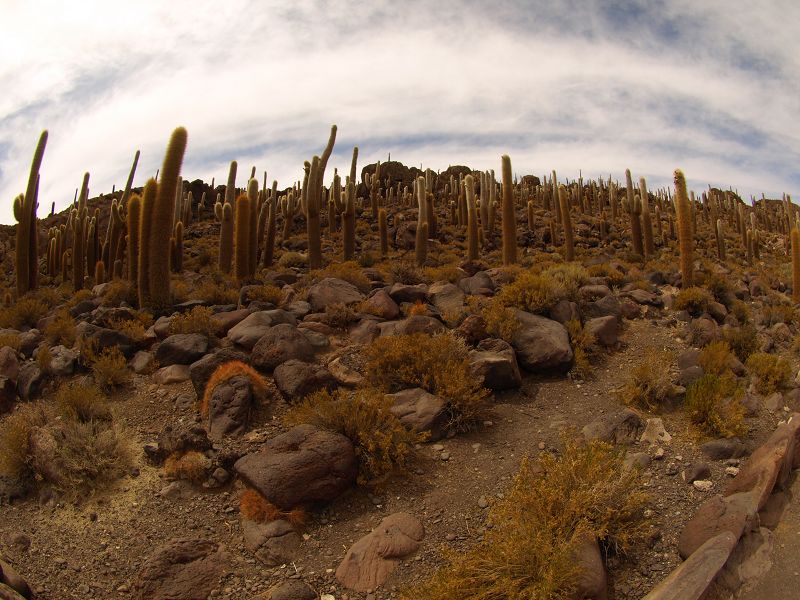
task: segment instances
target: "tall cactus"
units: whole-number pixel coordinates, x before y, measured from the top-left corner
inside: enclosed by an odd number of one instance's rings
[[[88,198],[88,193],[89,173],[85,173],[82,184],[77,209],[73,209],[73,233],[72,272],[73,287],[75,291],[82,289],[86,270],[86,239],[88,215],[86,205]]]
[[[138,194],[132,196],[128,202],[128,237],[127,241],[128,245],[128,279],[134,287],[138,285],[138,260],[140,243],[139,239],[141,222],[142,199]]]
[[[139,306],[145,307],[150,305],[150,247],[149,242],[153,229],[154,224],[153,213],[158,184],[152,177],[145,184],[142,197],[139,224],[139,232],[138,239],[139,245],[137,274]],[[132,255],[131,260],[135,260]]]
[[[347,184],[345,195],[345,206],[342,215],[343,249],[343,256],[345,262],[353,259],[355,251],[355,209],[356,189],[354,180],[350,179]],[[357,148],[354,151],[354,157],[356,156]]]
[[[423,266],[427,257],[427,244],[429,228],[427,204],[428,200],[427,190],[425,177],[419,176],[416,182],[416,191],[418,210],[418,217],[415,244],[415,259],[417,266]]]
[[[640,187],[642,215],[642,221],[644,244],[644,257],[646,259],[653,255],[655,251],[652,219],[649,206],[649,197],[645,178],[641,177],[639,181]]]
[[[792,289],[792,301],[796,303],[800,302],[800,231],[796,224],[791,231],[791,247],[792,269],[793,286]]]
[[[38,246],[36,220],[36,210],[38,198],[39,173],[48,136],[46,129],[40,136],[32,162],[25,194],[16,197],[13,207],[15,217],[18,223],[16,230],[16,280],[18,297],[37,287],[38,283]]]
[[[334,146],[338,127],[334,124],[331,128],[329,139],[321,157],[315,156],[312,160],[308,178],[307,191],[305,195],[307,216],[306,220],[308,240],[308,263],[310,269],[319,269],[322,265],[320,218],[320,212],[322,204],[322,189],[326,165]]]
[[[693,242],[691,216],[685,178],[681,170],[677,169],[674,173],[675,199],[675,207],[678,224],[678,231],[680,258],[680,266],[682,278],[682,285],[684,289],[693,286]]]
[[[272,265],[274,254],[275,239],[276,235],[277,201],[277,181],[273,181],[272,187],[268,201],[268,210],[264,248],[262,256],[262,263],[264,267],[268,267]]]
[[[233,233],[234,229],[233,216],[233,204],[217,202],[214,207],[215,218],[220,222],[220,230],[218,260],[218,267],[221,272],[226,273],[231,273],[233,249]]]
[[[515,264],[517,260],[516,219],[513,195],[512,171],[510,157],[506,155],[501,156],[502,174],[502,246],[503,264],[508,265]]]
[[[235,273],[237,280],[241,281],[245,279],[249,276],[250,227],[250,219],[251,215],[250,204],[250,198],[246,195],[240,195],[236,201],[234,238],[235,268]]]
[[[170,236],[174,215],[174,201],[177,183],[187,143],[187,131],[182,127],[178,127],[172,133],[161,170],[161,176],[152,212],[153,225],[149,240],[140,242],[149,244],[149,284],[150,300],[155,307],[166,307],[170,300]]]
[[[379,227],[380,249],[382,258],[388,256],[388,238],[387,215],[385,208],[381,208],[379,211],[378,221]]]
[[[467,175],[464,180],[464,188],[467,207],[468,235],[468,247],[467,260],[473,261],[478,259],[478,246],[479,242],[478,238],[479,234],[474,194],[474,180],[472,175]]]
[[[248,276],[252,278],[255,274],[257,266],[258,240],[258,215],[257,211],[258,195],[258,180],[252,177],[248,182],[247,195],[250,209],[249,224],[249,229],[248,270]]]
[[[565,260],[569,262],[574,261],[574,240],[571,215],[567,191],[564,185],[559,185],[559,203],[564,233]]]

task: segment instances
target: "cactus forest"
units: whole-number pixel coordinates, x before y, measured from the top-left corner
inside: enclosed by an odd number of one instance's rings
[[[600,178],[514,171],[513,156],[497,156],[497,172],[455,165],[440,171],[389,160],[360,166],[358,146],[342,172],[330,161],[338,138],[335,124],[319,152],[297,166],[297,181],[270,181],[267,171],[231,162],[224,185],[193,179],[182,168],[193,138],[182,126],[171,132],[159,171],[142,177],[136,150],[125,185],[92,196],[90,173],[84,174],[71,205],[60,213],[38,190],[48,167],[47,130],[37,140],[25,190],[12,200],[16,225],[3,231],[4,303],[0,313],[0,590],[2,598],[206,598],[321,599],[686,598],[732,593],[755,582],[749,569],[780,517],[800,435],[800,380],[795,378],[800,354],[800,234],[797,209],[789,196],[743,198],[732,188],[688,189],[685,174],[675,168],[670,186],[657,188],[625,168]]]

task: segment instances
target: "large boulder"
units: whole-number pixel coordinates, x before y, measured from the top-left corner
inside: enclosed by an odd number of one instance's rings
[[[558,322],[520,310],[516,310],[515,315],[519,325],[512,337],[511,344],[516,352],[519,363],[524,369],[532,372],[555,371],[564,371],[570,367],[573,357],[573,353],[566,328]]]
[[[521,386],[522,380],[515,353],[512,347],[505,341],[498,339],[486,339],[479,342],[477,350],[470,351],[469,358],[473,372],[483,380],[483,385],[492,390],[497,391],[517,388]]]
[[[324,389],[333,389],[337,384],[337,380],[327,368],[318,364],[292,359],[281,364],[275,368],[273,375],[276,386],[288,401],[300,399],[314,392]]]
[[[200,334],[195,333],[191,334],[175,334],[168,337],[159,345],[155,357],[161,367],[176,364],[189,365],[200,359],[207,353],[209,346],[209,342],[207,336]]]
[[[393,400],[393,404],[390,410],[401,422],[408,429],[415,432],[430,432],[429,441],[435,441],[442,438],[447,430],[448,419],[445,411],[447,404],[444,400],[420,388],[410,388],[387,396]]]
[[[209,416],[209,436],[216,441],[228,436],[234,436],[243,434],[248,426],[251,412],[254,406],[254,393],[251,380],[245,375],[237,375],[217,384],[214,388],[209,400],[208,412]]]
[[[99,327],[86,322],[81,322],[76,327],[76,335],[79,340],[83,339],[91,343],[98,351],[113,346],[118,348],[126,358],[131,358],[136,350],[136,344],[132,338],[121,331],[114,329]]]
[[[253,347],[251,357],[252,363],[256,368],[266,371],[272,371],[279,365],[289,360],[294,359],[310,362],[314,357],[314,349],[308,338],[295,327],[288,324],[279,324],[269,329]]]
[[[617,444],[628,443],[633,443],[639,440],[645,428],[645,423],[639,414],[631,409],[626,408],[616,412],[604,414],[585,426],[582,430],[582,434],[587,441],[594,440]]]
[[[620,324],[616,317],[609,315],[610,316],[598,317],[590,319],[583,325],[586,332],[592,335],[599,345],[606,347],[613,347],[617,345],[620,331]]]
[[[399,283],[394,283],[390,289],[389,294],[392,299],[399,304],[406,303],[410,303],[425,302],[428,292],[428,285],[423,283],[414,285]]]
[[[428,299],[438,310],[441,314],[455,317],[462,311],[464,305],[465,293],[457,286],[448,282],[437,282],[432,284],[428,290]]]
[[[151,556],[143,563],[134,586],[134,597],[143,600],[190,600],[207,598],[213,589],[218,586],[220,577],[229,569],[230,557],[221,545],[211,540],[195,538],[171,539],[155,550]]]
[[[249,454],[236,461],[234,468],[240,477],[270,502],[283,510],[288,510],[304,504],[331,501],[355,483],[357,474],[357,460],[352,442],[343,435],[321,430],[309,425],[299,425],[265,443],[258,452]]]
[[[272,567],[290,563],[296,559],[302,542],[302,538],[288,521],[278,520],[265,523],[259,523],[244,519],[242,524],[245,546],[263,564],[268,567]]]
[[[279,324],[297,325],[297,320],[293,314],[283,310],[277,309],[272,310],[260,311],[251,314],[230,329],[227,335],[228,339],[240,346],[251,350],[261,337],[272,327]]]
[[[9,346],[2,346],[0,349],[0,377],[4,377],[16,383],[19,371],[19,360],[16,351]]]
[[[373,590],[383,584],[402,559],[417,551],[424,536],[424,528],[416,518],[407,513],[395,513],[383,519],[373,531],[360,539],[350,548],[336,571],[336,578],[344,587],[362,592]]]
[[[311,286],[308,290],[307,299],[313,312],[323,312],[327,306],[333,304],[343,304],[345,305],[361,301],[364,297],[357,287],[350,283],[341,279],[333,278],[324,278],[319,282]]]
[[[380,336],[405,335],[409,335],[415,333],[425,333],[432,335],[443,332],[447,329],[442,322],[435,318],[423,315],[413,315],[403,320],[378,323],[377,325],[380,332]]]
[[[363,302],[362,311],[379,317],[388,320],[393,320],[400,316],[400,310],[398,305],[391,297],[385,289],[379,289]]]

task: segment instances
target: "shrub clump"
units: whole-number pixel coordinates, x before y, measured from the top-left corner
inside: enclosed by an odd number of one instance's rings
[[[195,333],[205,335],[211,339],[216,335],[217,327],[212,319],[213,313],[211,308],[203,306],[196,306],[186,313],[176,315],[171,318],[169,330],[170,334],[191,334]]]
[[[363,293],[368,293],[371,289],[371,283],[364,273],[361,267],[354,261],[347,261],[345,262],[332,262],[324,268],[312,271],[310,275],[313,281],[317,282],[325,278],[334,278],[343,280],[349,282],[357,288]]]
[[[59,310],[54,319],[49,322],[44,330],[44,334],[48,341],[55,345],[63,345],[69,348],[73,346],[76,340],[76,327],[74,319],[67,310]]]
[[[5,307],[0,309],[0,328],[20,328],[26,326],[35,327],[38,321],[47,314],[49,308],[48,304],[36,297],[30,294],[18,299],[11,307]]]
[[[708,310],[709,303],[715,301],[713,295],[708,290],[698,287],[690,287],[680,291],[675,298],[673,306],[674,310],[685,310],[695,317],[699,316]]]
[[[193,450],[172,455],[165,460],[164,466],[165,474],[172,479],[186,480],[195,483],[202,483],[206,478],[211,462],[203,453]]]
[[[487,530],[484,541],[466,554],[450,555],[448,564],[428,581],[403,595],[409,600],[458,600],[465,598],[480,600],[495,600],[503,598],[564,599],[572,597],[579,567],[575,560],[576,552],[585,538],[596,538],[609,551],[624,553],[645,536],[648,527],[643,513],[648,498],[640,490],[638,470],[624,470],[621,454],[607,444],[595,441],[585,445],[567,443],[561,457],[543,453],[535,463],[524,459],[509,492],[493,508],[490,514],[491,529]]]
[[[128,384],[132,378],[131,372],[127,369],[127,360],[117,346],[103,348],[98,354],[95,343],[84,343],[81,348],[82,360],[91,370],[95,381],[102,390],[108,391],[117,386]]]
[[[68,418],[72,418],[81,422],[98,421],[111,421],[112,417],[107,397],[97,385],[81,385],[75,382],[69,382],[61,385],[55,394],[56,405],[61,414]]]
[[[468,350],[463,340],[450,333],[432,336],[422,332],[408,335],[380,337],[364,349],[363,355],[365,360],[365,379],[371,385],[387,393],[393,393],[409,388],[420,387],[446,401],[450,428],[463,431],[468,430],[483,419],[487,409],[487,399],[489,392],[482,385],[482,381],[473,374],[468,357]]]
[[[574,298],[580,285],[588,279],[588,271],[577,265],[558,265],[548,268],[540,273],[524,272],[517,277],[513,282],[503,286],[495,297],[495,301],[505,307],[515,307],[531,313],[540,314],[546,313],[561,300]]]
[[[209,413],[210,401],[215,388],[222,383],[236,376],[244,376],[249,379],[256,399],[263,402],[266,398],[268,393],[267,384],[263,376],[250,366],[240,361],[233,360],[222,364],[213,372],[205,387],[203,396],[200,402],[199,411],[203,417],[208,417]]]
[[[668,399],[672,389],[672,383],[669,372],[664,366],[672,364],[672,356],[668,352],[651,350],[645,354],[640,363],[631,368],[628,379],[624,385],[617,393],[620,400],[626,404],[650,410],[656,410]]]
[[[745,362],[751,354],[758,349],[758,342],[756,328],[751,324],[745,324],[737,328],[732,328],[724,330],[723,335],[730,348],[741,362]]]
[[[730,437],[743,435],[747,433],[747,428],[744,422],[744,407],[741,403],[739,398],[741,390],[737,386],[735,381],[731,375],[719,376],[712,374],[706,374],[690,385],[687,391],[685,401],[686,407],[690,420],[709,436],[718,437]]]
[[[760,394],[767,395],[779,390],[787,385],[791,377],[792,372],[789,363],[783,358],[763,352],[758,352],[749,356],[745,364],[751,374],[755,379],[755,385],[757,390]]]
[[[574,356],[574,363],[571,369],[570,373],[577,378],[584,379],[591,377],[594,371],[592,360],[598,353],[599,349],[597,345],[595,336],[591,333],[585,330],[580,320],[575,319],[567,322],[566,327],[573,350]]]
[[[423,441],[428,436],[407,430],[395,415],[390,411],[393,401],[377,389],[364,389],[351,391],[339,388],[332,394],[324,390],[312,394],[290,409],[285,418],[288,425],[308,424],[343,435],[353,442],[359,467],[358,484],[378,484],[394,472],[407,472],[408,466],[414,455],[414,445]]]
[[[729,345],[727,341],[717,341],[710,343],[703,348],[699,355],[698,362],[705,374],[720,376],[731,372],[731,365],[734,358]]]

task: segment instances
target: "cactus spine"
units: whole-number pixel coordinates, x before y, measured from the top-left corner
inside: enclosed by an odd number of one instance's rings
[[[566,188],[562,184],[559,187],[559,202],[564,236],[565,260],[569,262],[574,260],[574,241],[571,216],[567,192]]]
[[[25,194],[17,196],[13,206],[15,218],[18,222],[16,230],[16,274],[17,292],[18,298],[38,286],[38,245],[36,225],[36,210],[38,198],[39,172],[48,136],[46,129],[40,136],[33,158]]]
[[[516,225],[516,219],[513,192],[512,171],[510,157],[506,155],[501,156],[502,174],[502,244],[503,264],[508,265],[515,264],[517,260]]]
[[[141,239],[142,244],[147,243],[149,247],[149,285],[150,301],[157,307],[167,306],[170,300],[170,232],[174,217],[174,202],[177,183],[187,143],[187,132],[182,126],[172,132],[161,170],[161,177],[152,211],[153,226],[148,240]]]
[[[680,258],[680,266],[682,278],[682,285],[684,289],[693,286],[693,247],[691,213],[687,192],[685,177],[681,170],[677,169],[674,173],[675,199],[675,206],[678,225],[678,231]]]

